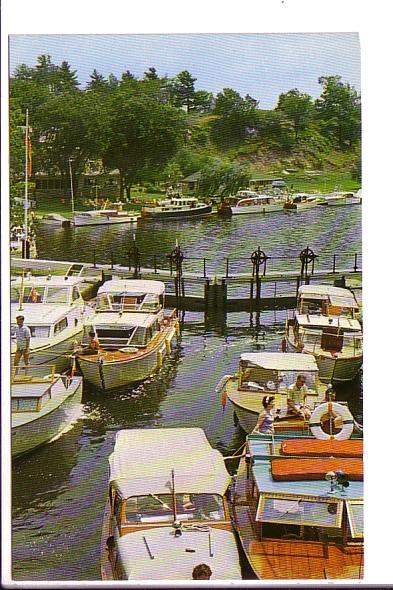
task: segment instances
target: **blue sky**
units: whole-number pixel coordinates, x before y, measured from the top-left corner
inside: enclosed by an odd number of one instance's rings
[[[279,94],[295,87],[315,98],[320,95],[321,87],[318,83],[319,76],[336,74],[360,91],[360,52],[359,37],[357,33],[334,32],[329,33],[197,34],[76,35],[70,34],[48,35],[10,35],[9,55],[11,73],[19,63],[35,66],[37,56],[44,53],[51,55],[53,63],[59,64],[64,60],[68,61],[73,69],[77,70],[79,82],[84,86],[94,68],[105,76],[111,73],[119,77],[127,68],[139,78],[151,66],[155,67],[160,75],[174,76],[182,70],[188,70],[197,78],[196,89],[203,89],[216,93],[227,87],[234,88],[243,96],[248,93],[259,101],[261,108],[273,108],[276,104]]]

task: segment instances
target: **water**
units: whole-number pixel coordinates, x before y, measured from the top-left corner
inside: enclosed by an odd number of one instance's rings
[[[13,577],[17,580],[100,580],[99,546],[108,475],[108,456],[112,452],[115,434],[119,429],[170,426],[194,426],[203,428],[211,444],[225,454],[233,454],[242,444],[245,435],[234,427],[232,412],[228,405],[224,412],[214,388],[223,375],[236,371],[241,351],[278,351],[283,334],[286,310],[262,311],[259,318],[243,313],[229,313],[225,326],[216,318],[205,319],[203,313],[185,312],[181,338],[174,353],[161,370],[140,386],[104,395],[85,386],[83,397],[83,414],[72,429],[57,440],[15,463],[12,475],[13,557]],[[276,214],[252,218],[244,217],[224,221],[216,218],[171,223],[155,222],[139,226],[135,231],[138,244],[142,251],[170,252],[177,237],[187,256],[208,256],[212,265],[219,264],[223,256],[246,257],[259,244],[268,253],[294,253],[309,244],[317,253],[331,253],[345,247],[346,252],[360,252],[360,207],[355,207],[313,209],[301,214]],[[130,238],[130,228],[125,225],[112,228],[43,229],[38,238],[38,257],[82,261],[90,258],[94,245],[102,258],[114,243],[117,250],[126,252]],[[361,380],[340,388],[337,398],[347,400],[354,415],[362,422]],[[250,577],[246,567],[244,576]]]

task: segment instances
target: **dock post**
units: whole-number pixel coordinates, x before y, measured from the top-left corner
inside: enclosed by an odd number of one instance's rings
[[[354,258],[355,256],[354,267],[354,272],[357,272],[358,267],[357,264],[357,253],[355,253]]]
[[[167,255],[170,261],[170,269],[172,275],[172,265],[174,264],[176,269],[175,280],[175,291],[177,302],[177,307],[181,308],[182,304],[182,298],[185,295],[184,282],[182,275],[182,264],[184,259],[184,255],[176,241],[176,246],[169,255]]]
[[[203,258],[203,277],[206,278],[206,258]]]
[[[333,271],[331,272],[335,273],[336,271],[336,254],[334,254],[333,257]]]
[[[96,249],[94,246],[93,251],[93,268],[96,268]]]
[[[227,256],[226,261],[226,278],[230,277],[229,276],[229,259]]]
[[[139,275],[140,267],[140,254],[139,249],[138,249],[136,244],[135,235],[133,237],[133,252],[134,272],[134,278],[137,279]]]
[[[308,245],[307,247],[302,250],[299,256],[301,263],[301,278],[305,278],[305,283],[309,285],[310,277],[308,274],[308,267],[309,263],[312,263],[312,267],[311,274],[315,273],[314,272],[314,263],[316,258],[318,257]]]
[[[256,296],[255,300],[258,309],[260,305],[261,295],[261,287],[260,268],[262,264],[264,265],[263,270],[264,277],[266,273],[266,262],[269,257],[261,250],[260,246],[258,246],[257,250],[253,252],[251,256],[251,260],[253,264],[253,278],[255,275],[256,291]]]
[[[155,255],[153,257],[154,271],[155,275],[157,272],[157,256]]]

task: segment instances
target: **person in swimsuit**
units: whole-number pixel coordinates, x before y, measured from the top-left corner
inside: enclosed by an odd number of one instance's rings
[[[273,414],[274,400],[274,396],[264,396],[262,400],[263,409],[259,415],[256,425],[252,433],[273,434],[273,426],[274,418]]]

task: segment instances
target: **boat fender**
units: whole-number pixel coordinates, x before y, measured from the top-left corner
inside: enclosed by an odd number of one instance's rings
[[[157,365],[159,368],[162,367],[163,361],[163,352],[161,351],[157,351]]]
[[[288,349],[287,341],[285,337],[284,337],[281,342],[281,349],[283,353],[286,353]]]
[[[337,402],[326,402],[317,406],[310,417],[309,426],[313,435],[316,438],[320,440],[345,440],[349,439],[353,431],[354,425],[354,419],[347,406],[340,404]],[[323,431],[321,424],[321,418],[327,414],[333,417],[342,417],[343,427],[337,434],[331,435]]]
[[[165,349],[167,354],[169,355],[171,351],[171,342],[170,338],[166,338],[165,341]]]
[[[223,376],[217,385],[215,389],[215,393],[220,393],[221,391],[228,381],[232,376],[232,375],[227,374]]]
[[[175,327],[175,332],[177,337],[181,336],[180,335],[180,323],[177,321],[176,320]]]

